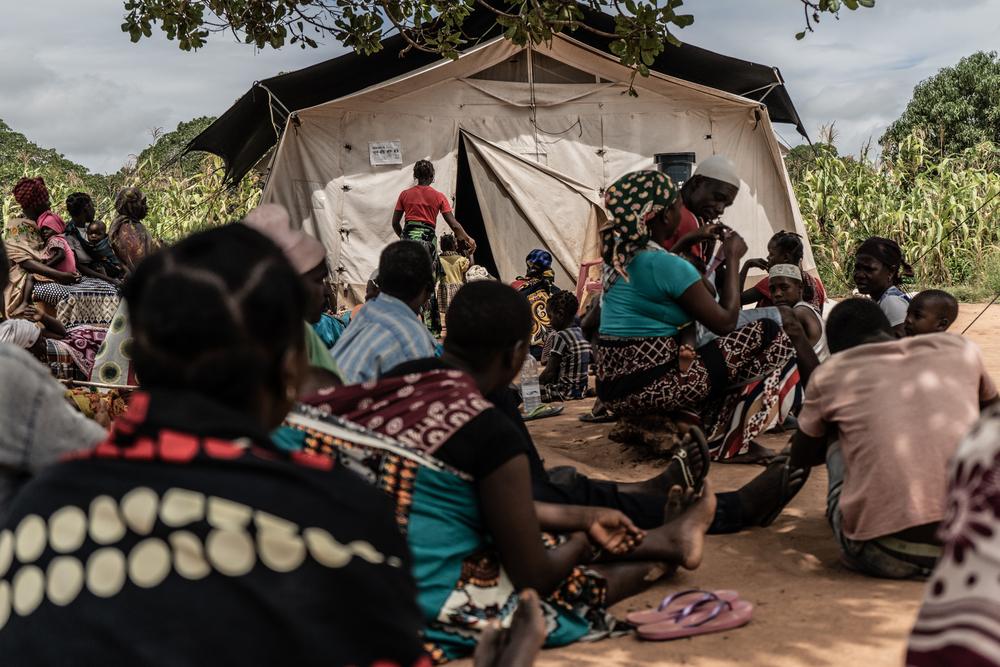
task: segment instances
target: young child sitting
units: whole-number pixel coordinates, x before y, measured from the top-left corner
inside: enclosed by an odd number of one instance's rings
[[[456,237],[452,234],[443,234],[440,239],[440,251],[439,258],[443,274],[440,279],[438,285],[437,299],[442,325],[442,339],[446,333],[445,323],[448,308],[457,291],[466,283],[466,275],[472,265],[467,248],[463,248],[464,253],[460,253]]]
[[[959,311],[959,305],[957,299],[949,293],[941,290],[925,290],[916,295],[909,305],[904,325],[906,337],[947,331],[957,318]]]
[[[38,231],[45,243],[46,257],[45,264],[59,271],[72,274],[77,272],[75,255],[64,235],[65,229],[65,223],[57,216],[49,211],[41,215],[38,220]]]
[[[102,273],[112,280],[123,278],[126,272],[124,268],[111,246],[108,235],[106,225],[100,221],[91,221],[86,228],[86,237],[87,241],[85,248],[93,259],[92,268]]]
[[[548,335],[542,354],[541,364],[545,367],[539,378],[542,401],[545,402],[581,399],[585,396],[588,383],[588,373],[592,355],[591,348],[580,327],[575,321],[579,303],[575,295],[568,291],[561,291],[550,297],[547,306],[548,314],[553,331]]]

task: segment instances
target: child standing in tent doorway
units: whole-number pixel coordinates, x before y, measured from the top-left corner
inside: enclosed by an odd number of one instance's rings
[[[440,254],[441,274],[439,278],[437,290],[437,299],[441,322],[441,335],[443,339],[446,334],[446,313],[454,296],[465,283],[467,273],[472,265],[471,252],[467,249],[467,245],[462,244],[462,253],[459,252],[459,244],[454,234],[443,234],[440,239]]]

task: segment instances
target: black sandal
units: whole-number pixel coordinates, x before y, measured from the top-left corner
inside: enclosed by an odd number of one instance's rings
[[[696,480],[688,465],[688,452],[682,447],[677,447],[675,451],[670,458],[677,462],[682,474],[687,489],[692,489],[697,495],[701,492],[704,481],[707,476],[710,465],[710,455],[707,440],[703,432],[698,426],[690,425],[687,433],[696,442],[701,453],[705,465]]]
[[[758,525],[763,528],[771,526],[785,508],[804,486],[809,476],[810,468],[792,469],[789,456],[780,453],[770,464],[780,463],[783,465],[780,486],[780,498],[776,506],[761,519]]]

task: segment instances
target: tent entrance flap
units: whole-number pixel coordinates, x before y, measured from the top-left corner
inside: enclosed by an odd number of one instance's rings
[[[524,258],[532,249],[541,248],[548,250],[554,257],[553,267],[558,285],[564,289],[574,286],[581,262],[598,257],[599,250],[598,230],[606,219],[597,191],[558,172],[462,129],[461,136],[492,256],[501,281],[509,282],[525,271]]]
[[[455,214],[465,230],[472,238],[476,240],[477,246],[474,256],[475,263],[484,267],[493,276],[499,276],[499,271],[492,250],[491,239],[486,230],[482,211],[476,191],[469,163],[468,152],[464,142],[459,140],[457,174],[455,196]]]

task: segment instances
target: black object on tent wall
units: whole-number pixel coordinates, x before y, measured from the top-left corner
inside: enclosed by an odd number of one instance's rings
[[[689,179],[692,173],[696,158],[696,154],[692,152],[682,152],[678,153],[659,153],[655,155],[655,162],[659,170],[664,172],[679,186]]]

